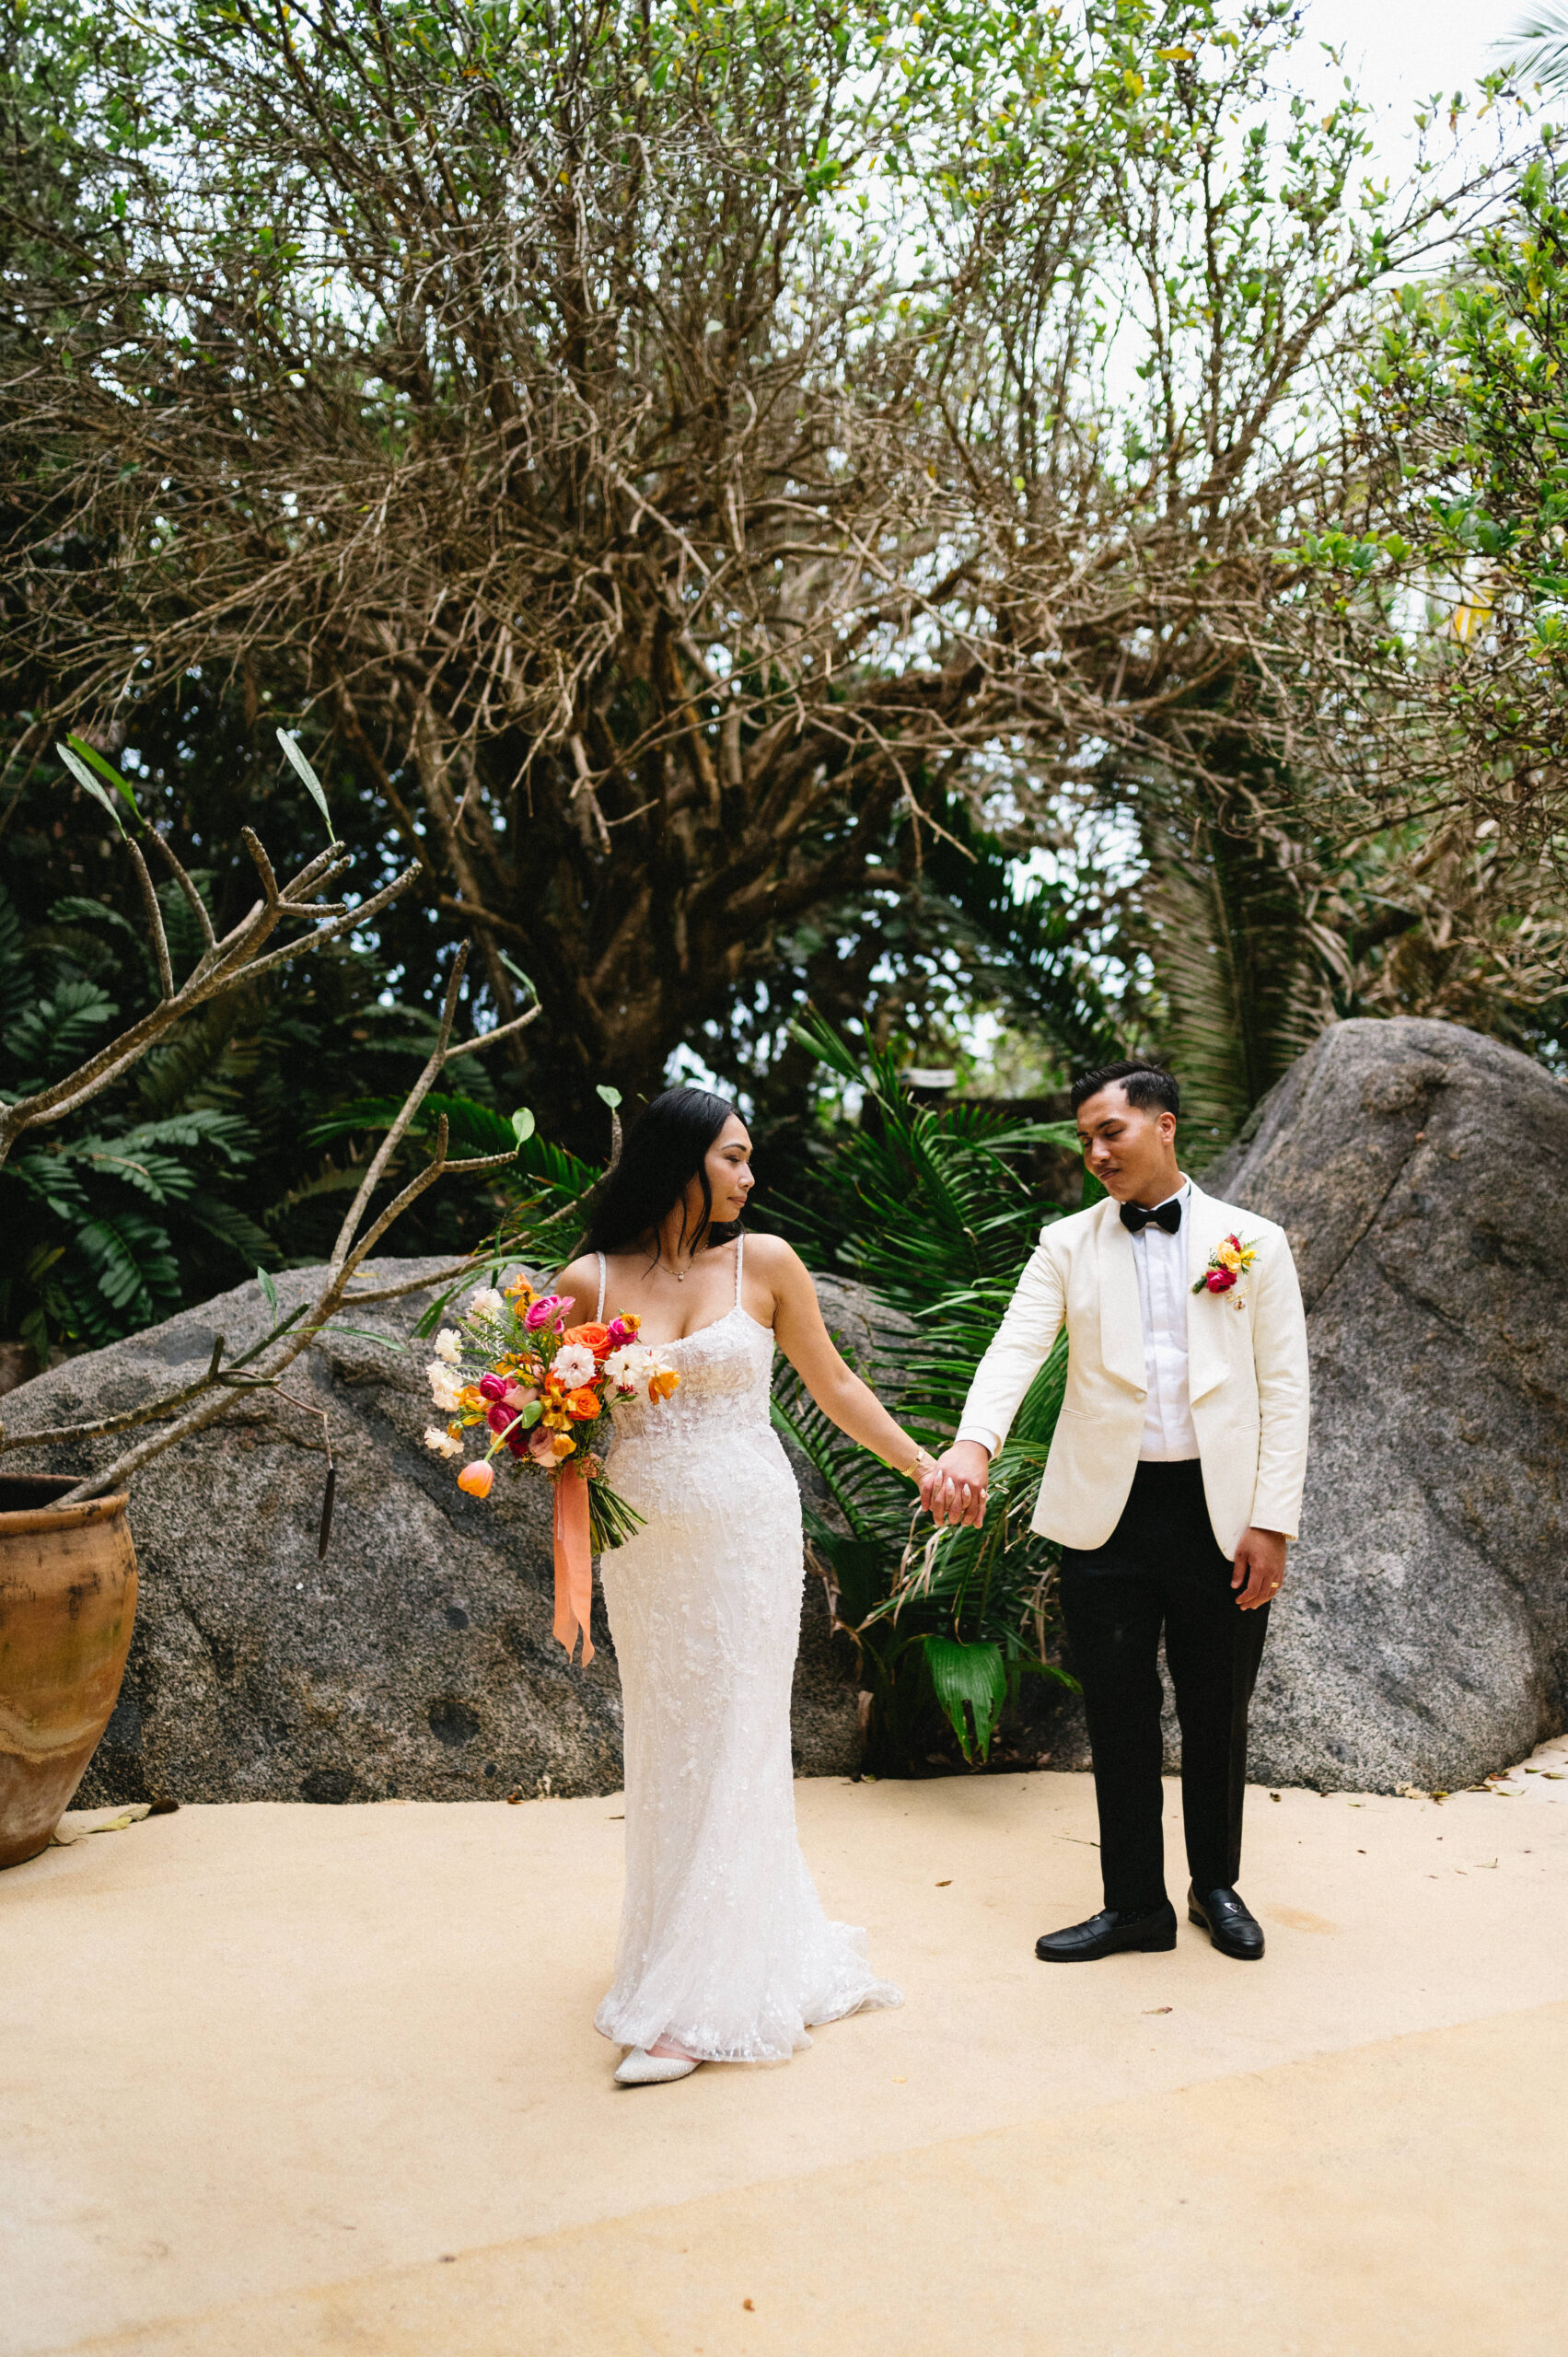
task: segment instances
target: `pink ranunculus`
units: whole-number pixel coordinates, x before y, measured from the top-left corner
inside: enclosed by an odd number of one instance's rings
[[[1206,1280],[1207,1289],[1212,1293],[1223,1293],[1232,1288],[1237,1281],[1236,1272],[1224,1268],[1209,1271]]]
[[[505,1445],[515,1458],[521,1459],[528,1453],[529,1440],[528,1434],[520,1432],[513,1432],[506,1440]]]
[[[548,1295],[540,1297],[531,1304],[525,1314],[523,1324],[529,1331],[536,1331],[556,1319],[566,1306],[565,1296]]]
[[[505,1386],[503,1379],[493,1374],[488,1374],[481,1378],[477,1387],[482,1396],[488,1401],[499,1401],[505,1397]]]
[[[540,1425],[528,1436],[527,1446],[528,1456],[537,1463],[549,1467],[554,1466],[553,1436],[548,1428]]]
[[[463,1467],[458,1477],[458,1486],[467,1493],[482,1499],[488,1497],[494,1484],[494,1468],[484,1459],[471,1461]]]
[[[539,1397],[536,1387],[511,1383],[500,1395],[504,1404],[515,1411],[533,1403]]]
[[[498,1402],[490,1406],[486,1412],[486,1421],[491,1430],[499,1434],[507,1431],[515,1420],[514,1411]]]
[[[617,1317],[610,1321],[608,1329],[609,1347],[612,1349],[621,1347],[635,1339],[637,1328],[622,1318]]]

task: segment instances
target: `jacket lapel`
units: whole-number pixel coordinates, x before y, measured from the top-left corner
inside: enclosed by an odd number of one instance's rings
[[[1146,1382],[1142,1314],[1132,1237],[1121,1223],[1117,1202],[1108,1198],[1102,1205],[1098,1241],[1101,1359],[1108,1372],[1140,1391]]]
[[[1188,1370],[1190,1400],[1195,1400],[1222,1382],[1230,1369],[1224,1319],[1235,1314],[1226,1296],[1190,1293],[1188,1299]],[[1191,1190],[1187,1264],[1189,1288],[1197,1283],[1206,1270],[1212,1251],[1229,1231],[1226,1211],[1192,1183]]]

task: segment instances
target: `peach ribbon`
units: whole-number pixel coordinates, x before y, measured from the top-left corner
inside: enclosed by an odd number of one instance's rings
[[[581,1666],[586,1666],[595,1656],[587,1628],[591,1603],[591,1559],[587,1480],[574,1471],[563,1469],[555,1481],[553,1519],[555,1597],[553,1633],[572,1660],[579,1631],[582,1638]]]

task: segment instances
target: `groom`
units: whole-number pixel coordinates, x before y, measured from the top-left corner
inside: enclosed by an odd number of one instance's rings
[[[989,1465],[1063,1323],[1069,1345],[1066,1387],[1031,1527],[1062,1545],[1060,1592],[1066,1629],[1085,1697],[1098,1807],[1105,1908],[1086,1921],[1040,1937],[1036,1952],[1043,1961],[1091,1960],[1121,1950],[1170,1950],[1178,1926],[1164,1884],[1158,1646],[1162,1627],[1181,1731],[1189,1915],[1229,1957],[1260,1959],[1264,1933],[1237,1894],[1249,1708],[1272,1599],[1284,1578],[1287,1540],[1296,1534],[1307,1446],[1308,1376],[1304,1312],[1287,1238],[1278,1226],[1206,1195],[1179,1171],[1175,1151],[1179,1089],[1167,1071],[1128,1061],[1083,1074],[1070,1092],[1087,1167],[1109,1198],[1046,1227],[970,1387],[956,1443],[923,1480],[923,1498],[938,1523],[982,1519]]]

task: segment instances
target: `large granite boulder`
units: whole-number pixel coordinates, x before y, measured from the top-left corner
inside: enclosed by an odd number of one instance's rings
[[[449,1799],[612,1792],[621,1782],[621,1702],[613,1650],[596,1591],[593,1664],[571,1668],[552,1634],[552,1530],[542,1483],[500,1480],[490,1502],[469,1500],[420,1438],[433,1413],[422,1370],[429,1350],[408,1340],[430,1294],[351,1310],[296,1364],[287,1386],[302,1403],[328,1411],[338,1472],[333,1535],[324,1562],[316,1553],[325,1469],[319,1418],[258,1394],[226,1422],[169,1450],[134,1477],[130,1516],[142,1574],[137,1625],[120,1702],[78,1795],[78,1805],[133,1801]],[[71,1360],[6,1396],[6,1427],[15,1434],[126,1409],[194,1377],[221,1331],[232,1355],[262,1331],[260,1292],[253,1283],[111,1347]],[[797,1772],[853,1773],[862,1749],[852,1646],[832,1633],[822,1584],[807,1579],[793,1714]],[[865,1298],[826,1280],[820,1288],[829,1324],[862,1357],[875,1348]],[[8,1456],[8,1469],[90,1469],[121,1441]],[[381,1285],[429,1274],[442,1262],[381,1260],[366,1271]],[[285,1308],[309,1295],[315,1272],[296,1270],[277,1280]]]
[[[1235,1147],[1202,1177],[1204,1187],[1283,1224],[1293,1241],[1308,1315],[1314,1396],[1313,1445],[1300,1542],[1271,1628],[1253,1716],[1252,1772],[1264,1780],[1340,1789],[1458,1788],[1519,1759],[1568,1724],[1568,1555],[1562,1500],[1568,1427],[1568,1087],[1526,1056],[1460,1027],[1425,1019],[1352,1020],[1330,1028],[1263,1101]]]

